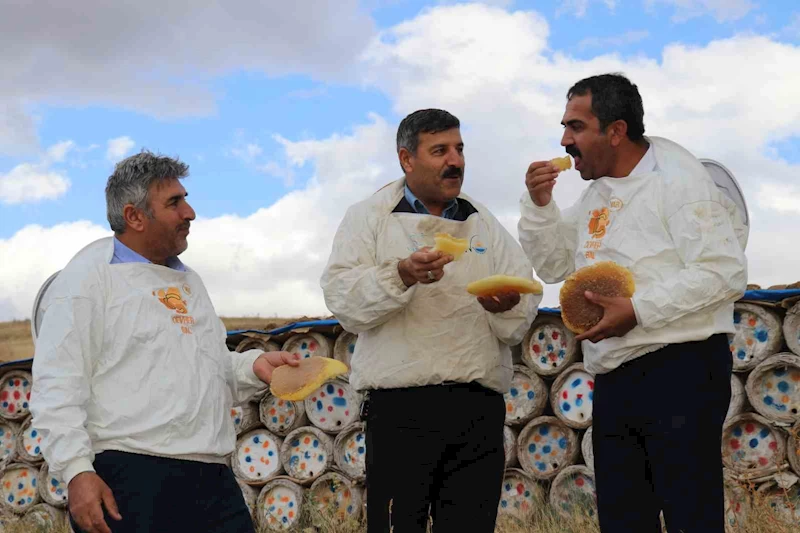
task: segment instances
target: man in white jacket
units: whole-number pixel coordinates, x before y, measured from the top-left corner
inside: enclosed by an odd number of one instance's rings
[[[532,162],[526,176],[527,191],[521,201],[520,240],[538,275],[548,283],[560,282],[577,269],[601,261],[613,261],[632,270],[637,287],[633,298],[608,298],[587,293],[585,297],[605,310],[600,324],[580,336],[587,370],[596,374],[593,413],[593,438],[600,527],[603,532],[659,532],[659,512],[663,510],[668,531],[724,533],[721,433],[729,402],[732,361],[726,334],[734,332],[733,304],[746,289],[745,229],[733,202],[719,191],[701,163],[683,147],[665,139],[644,136],[643,105],[637,87],[622,75],[608,74],[584,79],[568,90],[562,144],[575,160],[575,167],[590,184],[573,207],[560,211],[551,196],[559,172],[548,162]]]
[[[241,492],[224,460],[234,449],[236,435],[229,413],[232,405],[245,402],[269,382],[274,368],[282,364],[297,364],[295,356],[284,352],[264,353],[257,349],[237,354],[226,349],[226,329],[217,315],[199,276],[177,258],[186,248],[190,225],[195,216],[180,180],[188,174],[188,166],[176,160],[143,152],[118,163],[106,186],[107,216],[115,236],[96,241],[79,252],[59,274],[49,290],[34,359],[31,404],[34,425],[43,435],[42,452],[53,473],[68,483],[69,509],[74,529],[88,533],[142,533],[180,529],[187,531],[253,533],[253,526]]]
[[[366,405],[367,488],[368,533],[424,532],[430,518],[437,532],[493,533],[504,467],[503,428],[505,414],[502,394],[509,389],[513,371],[510,346],[520,343],[535,317],[541,296],[507,293],[494,298],[476,298],[465,291],[467,283],[497,273],[532,279],[532,268],[520,246],[485,207],[461,193],[465,166],[459,119],[442,110],[418,110],[400,123],[397,135],[398,158],[406,177],[388,185],[371,197],[349,208],[336,234],[330,259],[321,280],[326,303],[345,329],[360,335],[351,362],[351,384],[368,394]],[[468,240],[469,248],[458,260],[431,249],[437,232]]]

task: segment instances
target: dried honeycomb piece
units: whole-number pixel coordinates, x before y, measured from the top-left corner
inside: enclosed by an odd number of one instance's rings
[[[551,159],[551,163],[557,167],[560,171],[564,171],[572,168],[571,160],[568,154],[562,157],[558,158]]]
[[[302,401],[325,382],[348,371],[348,367],[343,363],[334,359],[313,356],[306,359],[301,359],[298,366],[282,365],[274,370],[270,386],[271,394],[283,400],[296,401]]]
[[[599,305],[593,303],[586,299],[585,292],[589,291],[596,294],[609,297],[632,297],[635,290],[635,284],[632,273],[627,269],[611,261],[604,261],[579,269],[568,277],[561,289],[559,297],[561,307],[562,319],[566,327],[575,333],[582,334],[596,325],[603,318],[603,308]]]
[[[447,233],[436,233],[434,237],[435,245],[432,251],[441,251],[446,254],[450,254],[457,260],[465,253],[469,246],[468,241],[465,239],[456,238]]]
[[[473,282],[467,285],[467,291],[471,294],[478,296],[487,296],[507,292],[542,294],[543,290],[542,286],[538,281],[520,277],[504,275],[492,275]]]

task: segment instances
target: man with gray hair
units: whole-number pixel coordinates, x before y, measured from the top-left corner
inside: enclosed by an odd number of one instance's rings
[[[197,273],[177,259],[187,248],[187,237],[195,212],[186,200],[187,192],[179,181],[188,175],[188,167],[179,161],[144,151],[118,163],[106,186],[107,216],[115,236],[98,240],[81,250],[57,276],[43,305],[45,313],[33,363],[34,381],[31,398],[32,423],[43,435],[42,450],[52,472],[68,483],[70,516],[74,530],[89,533],[138,533],[173,530],[169,523],[177,519],[186,531],[253,533],[253,525],[240,490],[224,458],[234,450],[236,436],[229,410],[265,388],[276,366],[297,363],[297,357],[285,352],[230,352],[225,345],[226,332]]]

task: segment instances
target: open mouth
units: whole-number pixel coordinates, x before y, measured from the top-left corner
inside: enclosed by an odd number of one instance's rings
[[[576,156],[578,157],[574,157],[575,167],[576,170],[580,170],[582,160],[580,156]]]

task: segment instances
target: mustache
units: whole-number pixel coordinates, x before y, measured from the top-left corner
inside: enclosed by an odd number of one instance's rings
[[[442,178],[446,178],[463,177],[463,169],[457,167],[451,166],[442,173]]]
[[[189,230],[190,228],[190,223],[188,222],[184,224],[182,224],[177,228],[179,231],[182,230]]]
[[[577,157],[581,157],[581,154],[579,149],[574,145],[567,145],[569,146],[565,147],[565,151],[574,158]]]

